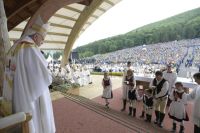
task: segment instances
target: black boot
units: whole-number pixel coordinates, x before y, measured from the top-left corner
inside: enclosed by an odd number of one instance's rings
[[[148,122],[152,123],[151,122],[152,115],[148,115]]]
[[[171,132],[175,133],[176,131],[176,123],[173,123],[173,126]]]
[[[158,126],[162,128],[163,126],[163,122],[165,115],[165,114],[160,112],[160,116]]]
[[[146,120],[144,121],[149,122],[151,123],[151,118],[152,116],[148,114],[146,114]]]
[[[140,117],[140,118],[144,118],[144,111],[142,111],[142,113]]]
[[[145,122],[148,122],[149,115],[147,113],[146,116]]]
[[[132,112],[133,108],[131,107],[129,107],[129,114],[127,114],[131,116],[132,114]]]
[[[133,117],[137,116],[136,115],[136,108],[133,108]]]
[[[180,125],[180,128],[179,133],[184,133],[184,126],[182,125]]]
[[[159,118],[159,111],[155,111],[155,114],[156,118],[154,122],[154,124],[158,124]]]
[[[123,100],[123,109],[122,107],[121,111],[125,111],[126,107],[126,100]]]

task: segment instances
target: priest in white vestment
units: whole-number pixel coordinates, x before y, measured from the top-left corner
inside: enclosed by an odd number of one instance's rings
[[[52,81],[52,77],[47,68],[48,64],[44,57],[40,51],[39,47],[43,42],[46,35],[47,31],[48,24],[44,24],[40,16],[39,15],[34,24],[25,32],[24,36],[19,39],[11,48],[8,53],[7,58],[7,62],[6,66],[4,87],[3,92],[4,90],[4,96],[7,101],[12,103],[12,107],[9,108],[11,113],[22,112],[29,113],[33,116],[29,123],[29,127],[30,133],[55,133],[56,129],[55,128],[54,118],[51,99],[50,94],[48,87]]]

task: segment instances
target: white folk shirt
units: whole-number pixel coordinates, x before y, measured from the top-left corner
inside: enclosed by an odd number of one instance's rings
[[[189,94],[187,94],[187,99],[190,100],[194,100],[193,108],[193,112],[192,116],[193,120],[193,123],[199,127],[200,127],[200,85],[197,86],[199,87],[194,88],[194,90]]]
[[[168,92],[169,90],[168,94],[171,94],[172,90],[173,92],[172,87],[176,86],[175,85],[175,83],[177,79],[177,74],[173,72],[171,73],[167,73],[167,71],[164,71],[163,74],[163,78],[167,80],[169,84],[169,88]]]
[[[37,46],[30,37],[25,37],[14,44],[8,53],[7,60],[7,66],[5,74],[6,79],[5,79],[3,91],[8,93],[4,95],[4,97],[8,96],[8,99],[12,101],[13,109],[12,108],[13,113],[22,112],[29,113],[33,116],[29,123],[29,127],[30,133],[55,133],[55,126],[52,106],[49,89],[48,88],[52,81],[51,75],[47,68],[48,63],[47,62]],[[11,91],[9,92],[5,90]],[[13,95],[13,97],[9,96]],[[10,93],[11,95],[7,94]]]

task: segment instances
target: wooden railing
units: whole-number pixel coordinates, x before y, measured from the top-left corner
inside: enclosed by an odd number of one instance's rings
[[[29,133],[29,128],[28,123],[32,118],[32,116],[28,113],[21,112],[8,116],[0,118],[0,133],[7,133],[14,132],[25,133]]]

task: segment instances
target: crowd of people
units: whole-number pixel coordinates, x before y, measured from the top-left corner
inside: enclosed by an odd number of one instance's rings
[[[53,83],[55,78],[55,80],[60,79],[67,82],[67,83],[71,84],[75,83],[79,85],[80,86],[84,86],[90,84],[92,84],[92,80],[91,76],[90,71],[87,67],[83,66],[80,64],[68,64],[64,67],[59,67],[60,64],[53,64],[53,62],[51,62],[48,64],[48,68],[51,73],[53,78]]]
[[[185,67],[189,67],[193,66],[199,68],[200,68],[200,51],[199,53],[200,45],[200,38],[195,38],[197,39],[191,39],[176,41],[168,42],[153,44],[146,45],[129,48],[109,53],[104,54],[100,54],[78,60],[79,63],[84,64],[94,64],[94,66],[98,67],[103,71],[109,71],[118,72],[123,71],[123,69],[127,60],[130,60],[134,64],[131,66],[139,68],[143,67],[143,71],[147,71],[149,70],[155,72],[157,68],[163,67],[170,62],[171,64],[172,62],[177,73],[179,73],[181,64],[185,62]],[[188,53],[188,48],[193,48],[192,53]],[[137,71],[137,69],[133,70]]]

